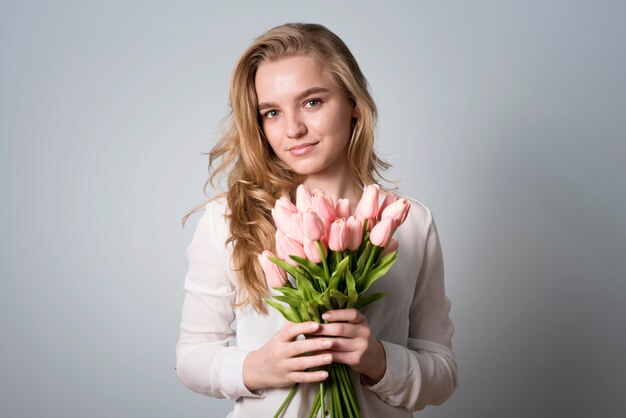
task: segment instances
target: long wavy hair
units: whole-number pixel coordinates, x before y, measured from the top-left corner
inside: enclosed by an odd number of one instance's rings
[[[348,160],[354,182],[361,186],[375,182],[390,165],[378,157],[374,149],[375,128],[377,113],[375,104],[368,90],[368,83],[351,52],[339,37],[322,25],[316,24],[290,23],[273,28],[256,39],[248,49],[243,52],[234,68],[230,83],[230,110],[225,121],[224,129],[217,143],[209,153],[209,177],[204,186],[204,192],[226,173],[227,177],[225,197],[227,202],[230,235],[225,244],[232,244],[232,266],[238,277],[238,305],[251,304],[258,313],[268,313],[262,299],[269,294],[263,273],[256,256],[266,249],[275,250],[275,229],[270,210],[280,196],[292,196],[296,187],[305,180],[292,170],[276,156],[265,137],[260,123],[255,86],[256,71],[262,63],[297,56],[307,56],[316,59],[328,70],[343,93],[355,103],[357,117],[353,122],[352,134],[348,149]],[[210,198],[189,211],[183,219],[183,226],[190,215],[200,210],[214,198]]]

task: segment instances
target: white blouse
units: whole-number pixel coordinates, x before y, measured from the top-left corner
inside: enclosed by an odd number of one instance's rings
[[[416,200],[404,196],[412,203],[408,217],[394,235],[400,245],[397,261],[386,275],[372,285],[370,292],[388,292],[386,296],[363,309],[373,334],[384,346],[386,358],[386,371],[382,379],[372,387],[362,384],[356,373],[353,379],[363,418],[401,418],[412,417],[411,411],[422,410],[425,406],[440,404],[450,397],[457,385],[457,367],[451,345],[453,325],[449,317],[450,305],[444,289],[444,266],[436,225],[429,209]],[[225,216],[227,206],[224,197],[207,203],[187,252],[189,267],[183,286],[185,292],[179,338],[176,348],[176,367],[178,378],[191,390],[209,396],[234,400],[234,408],[227,417],[232,418],[255,417],[272,417],[291,388],[269,388],[252,392],[243,384],[243,361],[250,351],[260,348],[286,321],[275,309],[268,307],[269,315],[258,314],[251,306],[233,307],[237,301],[237,280],[229,262],[233,247],[224,245],[230,231]],[[297,393],[283,413],[283,417],[307,417],[319,384],[301,384]]]

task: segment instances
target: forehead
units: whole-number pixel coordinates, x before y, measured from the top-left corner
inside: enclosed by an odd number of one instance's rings
[[[338,91],[337,87],[330,73],[326,67],[320,64],[318,60],[307,56],[295,56],[262,63],[258,68],[255,77],[255,88],[259,102],[269,100],[274,101],[282,98],[287,99],[298,94],[303,91],[315,87],[323,87],[333,91]]]

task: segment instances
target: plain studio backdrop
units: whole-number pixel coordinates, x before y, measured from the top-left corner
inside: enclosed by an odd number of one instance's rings
[[[458,358],[460,385],[448,403],[414,414],[431,418],[623,417],[626,367],[626,166],[626,4],[622,1],[429,2],[297,1],[232,3],[141,1],[83,2],[3,1],[0,11],[0,193],[1,199],[0,416],[8,417],[223,417],[232,403],[195,394],[180,383],[173,369],[187,263],[186,252],[199,216],[182,229],[181,216],[204,198],[201,190],[207,174],[205,152],[211,148],[228,105],[228,82],[235,60],[252,39],[275,25],[293,21],[321,22],[342,37],[360,62],[380,111],[377,148],[394,166],[387,176],[432,209],[438,224],[446,263],[446,284],[456,328],[453,344]]]

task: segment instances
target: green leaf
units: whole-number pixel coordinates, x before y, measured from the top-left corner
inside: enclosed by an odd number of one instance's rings
[[[327,310],[333,310],[334,308],[331,301],[330,294],[329,296],[330,289],[327,289],[325,292],[320,295],[320,298],[323,305],[326,309]]]
[[[298,308],[300,317],[302,320],[302,322],[306,322],[311,320],[311,318],[307,310],[307,302],[305,302],[303,301]]]
[[[335,271],[332,273],[329,284],[329,288],[337,290],[339,289],[339,286],[343,280],[349,261],[349,257],[346,257],[339,263]]]
[[[337,309],[342,309],[345,305],[348,299],[346,295],[336,289],[331,288],[330,291],[330,297],[332,301],[333,299],[337,307]]]
[[[387,272],[395,262],[397,259],[397,251],[383,257],[379,265],[368,273],[365,277],[360,278],[357,283],[357,289],[360,294],[367,291],[370,286]]]
[[[280,312],[285,319],[291,322],[301,322],[294,314],[290,308],[274,300],[267,298],[262,299],[268,304],[273,307]]]
[[[318,304],[314,301],[310,301],[306,303],[307,311],[309,314],[312,320],[317,321],[315,322],[321,323],[321,319],[318,308]]]
[[[366,264],[373,246],[368,240],[362,252],[361,252],[357,261],[357,268],[355,273],[355,277],[359,277],[361,273],[365,267]]]
[[[325,273],[323,268],[307,259],[298,257],[298,256],[291,255],[290,258],[297,262],[301,266],[314,278],[320,278],[323,280]]]
[[[347,301],[347,308],[351,308],[355,306],[359,295],[358,294],[355,287],[355,281],[352,275],[349,270],[346,270],[346,279]]]
[[[276,300],[281,301],[289,305],[290,306],[297,306],[303,301],[299,298],[295,298],[291,296],[287,296],[277,295],[273,297]]]
[[[314,288],[312,284],[309,279],[301,275],[297,275],[296,278],[296,282],[298,289],[302,292],[303,300],[305,301],[309,301],[314,299],[314,295],[318,293]]]
[[[356,309],[360,309],[373,302],[383,297],[387,294],[386,292],[383,292],[379,293],[375,293],[367,295],[361,295],[356,303],[355,307]]]
[[[297,274],[296,271],[297,271],[296,267],[292,266],[278,257],[272,256],[273,257],[268,257],[269,260],[280,267],[288,273],[293,277]]]
[[[280,288],[273,288],[277,291],[282,292],[285,296],[294,297],[299,299],[302,300],[302,295],[300,291],[291,287],[282,287]]]

